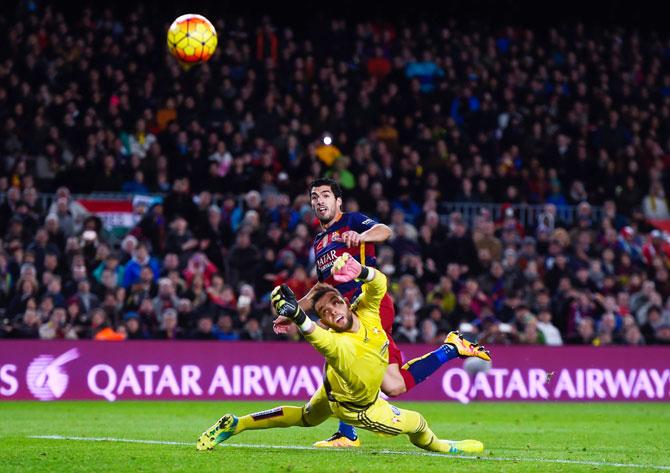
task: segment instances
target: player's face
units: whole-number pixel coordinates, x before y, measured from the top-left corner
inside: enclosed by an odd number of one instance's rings
[[[350,330],[353,324],[353,316],[346,302],[340,295],[333,292],[329,292],[320,298],[315,305],[315,309],[320,318],[321,322],[328,327],[338,332],[344,332]]]
[[[336,216],[340,207],[342,202],[340,198],[336,198],[331,189],[330,186],[324,185],[325,186],[314,187],[311,191],[310,195],[312,208],[318,218],[322,224],[326,224],[332,221]]]

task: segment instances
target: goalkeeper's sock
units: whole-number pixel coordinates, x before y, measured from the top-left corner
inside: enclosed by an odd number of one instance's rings
[[[443,451],[441,448],[440,441],[428,426],[424,418],[421,416],[420,430],[414,433],[408,434],[409,438],[412,443],[420,448],[431,451],[435,451],[439,452]],[[448,453],[448,448],[444,453]]]
[[[357,439],[357,435],[356,431],[354,427],[341,421],[340,420],[338,431],[340,433],[346,437],[353,441]]]
[[[281,406],[275,408],[239,417],[237,426],[234,433],[237,434],[245,430],[254,430],[261,429],[278,428],[296,426],[304,426],[303,417],[303,408],[292,406]]]
[[[430,451],[448,453],[450,450],[450,445],[445,441],[439,440],[428,425],[424,417],[419,412],[408,410],[401,410],[402,414],[407,420],[406,424],[410,430],[407,434],[411,442],[420,448]]]
[[[412,443],[420,448],[430,451],[444,453],[453,453],[453,446],[450,441],[439,439],[427,425],[424,419],[423,423],[425,427],[420,431],[409,435],[409,438]]]
[[[409,438],[412,443],[418,447],[426,450],[434,452],[458,454],[469,453],[479,453],[484,450],[484,446],[481,441],[468,439],[457,441],[451,440],[439,439],[429,427],[423,416],[417,413],[420,418],[418,430],[412,433],[408,433]]]
[[[444,344],[432,352],[409,361],[402,366],[401,371],[407,390],[411,389],[414,385],[419,384],[439,369],[442,365],[451,360],[458,357],[458,351],[452,344]]]

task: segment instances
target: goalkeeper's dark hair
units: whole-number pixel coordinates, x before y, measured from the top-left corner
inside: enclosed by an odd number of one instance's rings
[[[319,178],[314,180],[310,183],[309,190],[310,196],[312,191],[316,187],[329,186],[335,198],[343,198],[343,193],[341,187],[338,182],[332,179],[326,178]]]
[[[312,290],[310,295],[310,299],[311,305],[315,312],[316,312],[316,303],[322,298],[326,295],[330,293],[335,293],[338,297],[343,297],[339,291],[334,287],[329,284],[323,283],[317,283]],[[320,314],[316,314],[320,316]]]

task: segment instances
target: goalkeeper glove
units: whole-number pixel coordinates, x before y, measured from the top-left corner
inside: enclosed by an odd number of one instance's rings
[[[355,258],[347,253],[344,253],[335,260],[332,269],[332,275],[336,282],[343,283],[356,279],[366,281],[370,275],[369,268],[360,264]]]
[[[305,312],[300,307],[294,293],[286,284],[283,284],[275,287],[271,294],[271,300],[274,308],[278,315],[286,317],[290,319],[300,327],[304,324],[307,319]]]

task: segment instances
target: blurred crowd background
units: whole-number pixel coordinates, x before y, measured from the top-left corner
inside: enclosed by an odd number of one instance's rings
[[[670,34],[585,24],[538,28],[450,20],[368,21],[331,17],[307,28],[294,28],[266,17],[210,17],[219,32],[219,46],[212,61],[184,72],[166,52],[165,33],[171,19],[158,17],[139,6],[124,11],[84,5],[73,19],[48,2],[21,2],[11,14],[0,16],[0,249],[0,338],[299,340],[295,332],[279,337],[272,333],[268,294],[274,285],[286,282],[301,297],[315,281],[312,239],[319,229],[307,196],[309,181],[320,176],[336,179],[345,190],[344,210],[361,212],[392,227],[393,237],[377,248],[379,267],[388,275],[397,313],[395,337],[398,342],[439,344],[449,330],[460,329],[488,344],[538,344],[633,345],[670,343],[670,244],[661,224],[670,217],[666,193],[670,184]],[[161,196],[149,204],[136,205],[129,233],[119,236],[79,202],[78,195],[112,192],[117,200],[140,194]],[[543,207],[528,220],[518,213],[524,204]]]

